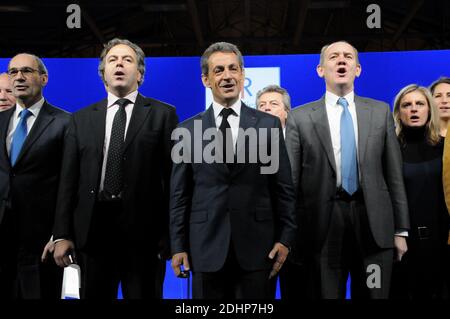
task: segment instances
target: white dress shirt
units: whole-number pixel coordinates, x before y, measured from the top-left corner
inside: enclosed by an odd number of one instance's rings
[[[228,116],[227,120],[231,128],[233,144],[233,149],[236,153],[236,145],[238,134],[240,117],[241,105],[241,100],[239,99],[229,108],[233,109],[234,113]],[[218,130],[222,121],[222,115],[220,114],[224,106],[214,101],[213,100],[212,106],[213,104],[215,123]]]
[[[107,102],[107,110],[105,130],[105,137],[103,149],[103,162],[102,167],[100,187],[100,191],[103,190],[107,158],[112,128],[114,117],[120,106],[116,103],[120,98],[109,92],[108,91]],[[138,94],[137,90],[124,97],[132,102],[125,106],[125,110],[127,115],[126,120],[125,134],[124,139],[125,139],[130,121],[135,102]]]
[[[11,148],[12,140],[14,133],[20,120],[20,114],[25,108],[16,103],[14,114],[11,117],[7,133],[6,143],[7,153],[9,157]],[[30,107],[28,109],[32,114],[27,118],[27,136],[32,128],[46,99],[42,98]]]
[[[337,104],[337,102],[340,97],[328,91],[327,91],[325,95],[325,102],[331,137],[336,167],[336,186],[339,187],[341,186],[341,150],[340,131],[340,127],[341,115],[343,111],[343,106]],[[359,166],[358,145],[358,126],[355,103],[354,102],[354,93],[353,91],[342,97],[347,100],[348,104],[348,108],[352,118],[356,145],[358,166]],[[358,171],[359,174],[359,168]]]

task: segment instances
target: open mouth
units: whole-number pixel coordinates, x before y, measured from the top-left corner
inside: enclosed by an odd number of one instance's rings
[[[116,71],[114,74],[114,76],[118,77],[122,77],[126,74],[124,72],[120,71]]]
[[[341,76],[345,76],[347,72],[346,68],[344,67],[339,67],[337,70],[338,75]]]
[[[227,84],[221,85],[221,89],[222,88],[226,90],[229,90],[234,89],[235,85],[231,83],[229,83]]]
[[[411,121],[417,121],[421,118],[420,117],[416,115],[412,115],[410,118]]]

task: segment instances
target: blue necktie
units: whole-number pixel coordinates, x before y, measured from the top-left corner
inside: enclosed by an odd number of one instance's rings
[[[22,147],[27,136],[27,118],[32,114],[28,109],[24,109],[20,114],[20,119],[15,131],[13,135],[11,147],[10,152],[10,157],[12,166],[14,166],[17,159],[20,153]]]
[[[348,108],[349,104],[345,98],[339,98],[337,103],[343,107],[343,111],[341,115],[340,125],[341,157],[341,173],[342,187],[348,194],[352,195],[358,188],[358,173],[357,158],[356,145],[353,122],[351,115]]]

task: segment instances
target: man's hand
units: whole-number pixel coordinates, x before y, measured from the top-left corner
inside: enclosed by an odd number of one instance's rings
[[[47,259],[48,255],[48,254],[52,254],[54,251],[54,247],[55,243],[54,242],[51,238],[45,246],[41,256],[41,262],[43,262]]]
[[[174,272],[175,276],[179,276],[181,272],[181,267],[179,266],[183,265],[185,271],[189,271],[190,269],[188,258],[188,254],[186,252],[182,252],[176,254],[172,256],[172,260],[171,265]]]
[[[58,266],[63,267],[69,266],[70,264],[75,263],[76,263],[76,258],[74,248],[74,243],[70,240],[62,240],[55,243],[54,254],[53,256],[55,261]]]
[[[394,236],[394,244],[396,251],[396,260],[400,262],[403,256],[407,251],[408,250],[406,240],[406,238],[402,236],[396,236],[398,235]]]
[[[269,279],[275,276],[279,272],[287,257],[289,253],[289,249],[281,243],[277,242],[269,254],[269,258],[273,260],[276,257],[275,261],[272,268],[269,278]]]

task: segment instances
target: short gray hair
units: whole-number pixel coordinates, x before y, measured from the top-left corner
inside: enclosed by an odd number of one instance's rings
[[[263,94],[273,92],[278,93],[282,95],[282,99],[284,106],[286,112],[289,112],[291,109],[291,101],[290,96],[286,89],[283,88],[278,85],[269,85],[258,91],[256,95],[256,105],[258,108],[259,101],[261,97]]]
[[[138,70],[141,74],[141,79],[138,83],[138,87],[143,83],[144,79],[145,69],[146,71],[145,62],[145,55],[142,49],[137,45],[126,39],[114,38],[107,43],[101,53],[100,57],[100,61],[98,69],[98,73],[104,83],[106,84],[104,76],[105,64],[105,58],[108,53],[114,46],[122,44],[127,46],[134,50],[137,58],[137,66]]]
[[[201,57],[201,61],[200,62],[201,66],[202,74],[207,75],[209,71],[208,64],[209,57],[214,53],[216,52],[220,52],[235,53],[237,56],[239,61],[239,65],[243,70],[244,64],[243,57],[240,51],[236,45],[226,42],[217,42],[212,44],[206,49]]]
[[[11,60],[20,55],[27,55],[31,57],[36,61],[38,68],[39,69],[37,69],[40,74],[44,74],[48,75],[48,71],[45,65],[41,59],[37,56],[33,54],[24,52],[25,53],[20,53],[15,55],[10,61],[8,64],[8,70],[10,65]]]
[[[321,50],[320,55],[320,60],[319,64],[322,66],[324,62],[325,56],[325,51],[332,45],[340,42],[345,43],[351,46],[355,52],[356,63],[359,64],[359,60],[358,51],[353,45],[348,42],[344,40],[339,40],[341,41],[338,41],[324,45]]]

